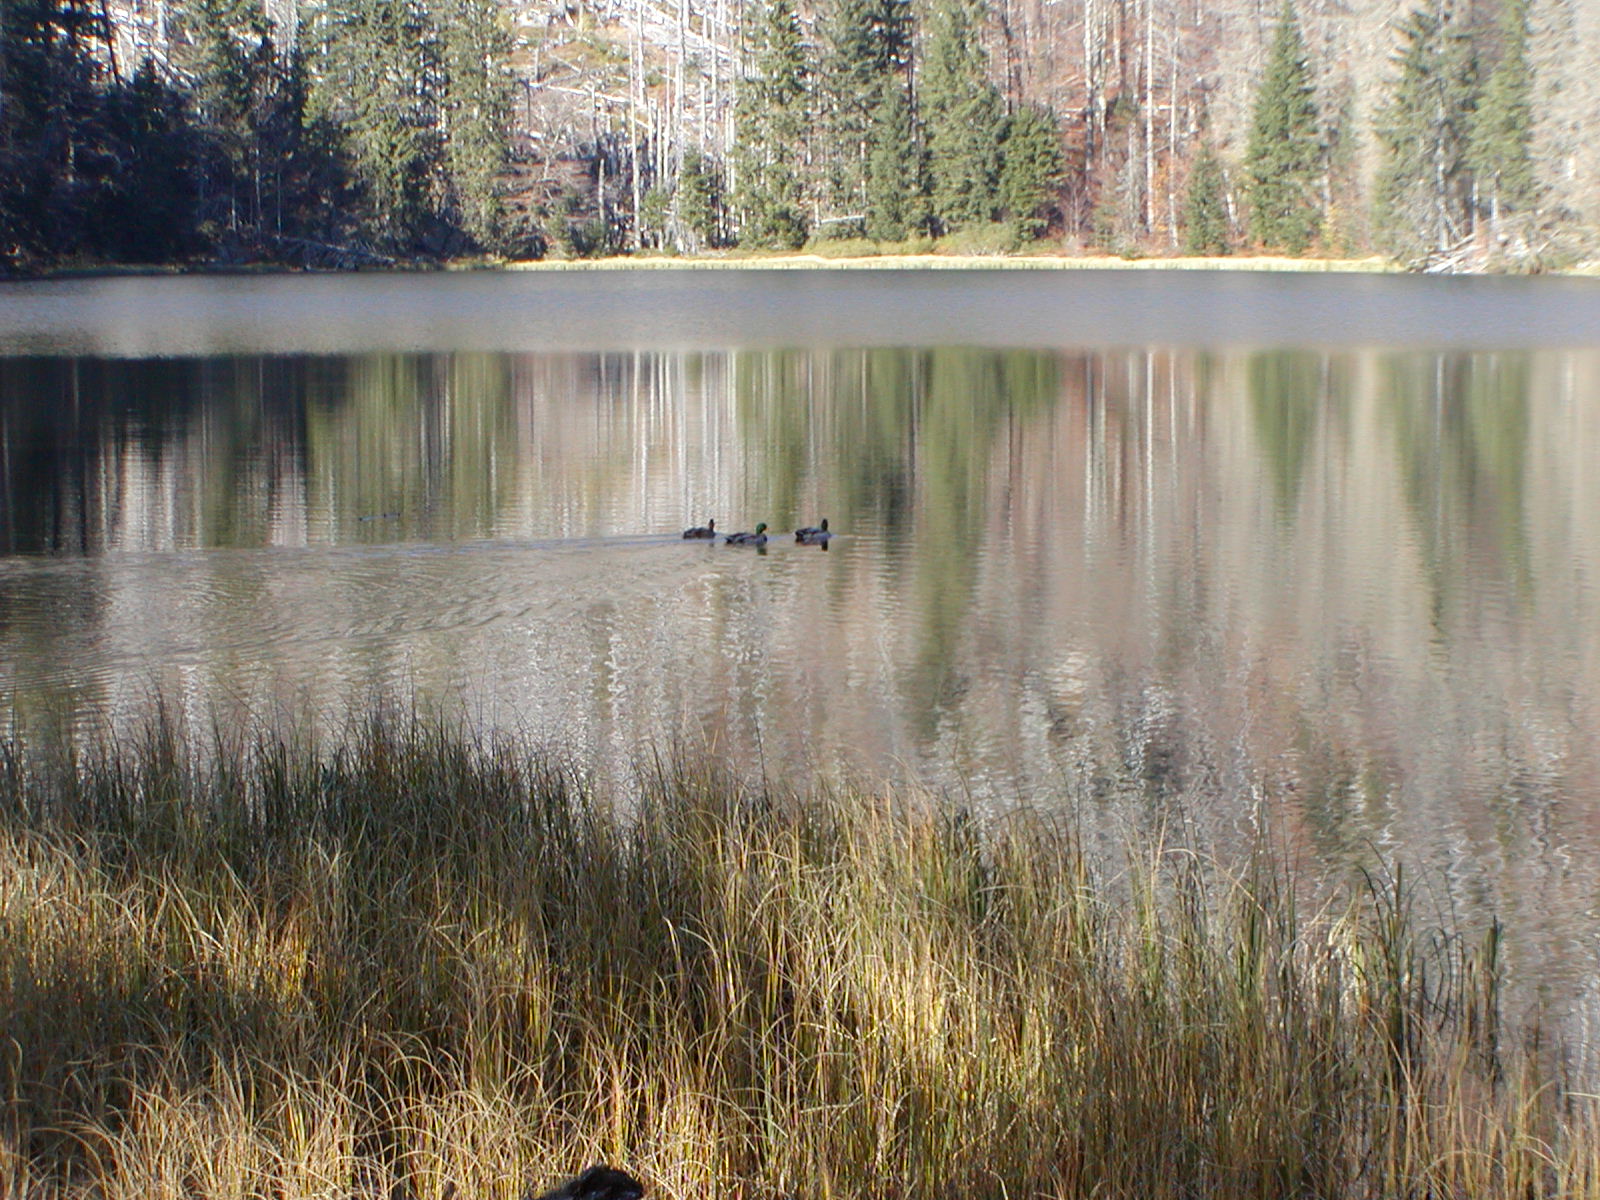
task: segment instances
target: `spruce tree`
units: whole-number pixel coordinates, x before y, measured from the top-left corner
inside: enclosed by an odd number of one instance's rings
[[[1476,96],[1476,65],[1470,37],[1453,17],[1448,0],[1426,0],[1402,25],[1397,79],[1378,117],[1377,131],[1383,153],[1374,206],[1375,231],[1385,248],[1402,256],[1442,251],[1460,242],[1470,230],[1472,182],[1467,150]]]
[[[119,170],[100,198],[99,211],[89,214],[103,254],[117,261],[143,263],[179,262],[209,248],[200,226],[199,190],[205,173],[202,159],[206,142],[189,119],[184,96],[160,78],[152,63],[146,61],[127,84],[114,88],[108,97],[107,118],[113,141],[119,148]]]
[[[749,246],[791,249],[803,245],[808,231],[803,209],[800,169],[804,156],[807,121],[807,72],[800,24],[792,0],[767,0],[762,16],[754,75],[744,81],[736,113],[737,134],[736,157],[739,174],[740,241]]]
[[[1037,239],[1048,227],[1050,214],[1058,198],[1064,171],[1064,163],[1059,126],[1054,113],[1028,104],[1005,120],[1001,141],[1000,200],[1021,242]]]
[[[1489,75],[1471,125],[1468,158],[1475,175],[1479,197],[1493,228],[1498,226],[1505,215],[1533,208],[1539,195],[1531,148],[1533,125],[1533,74],[1527,55],[1527,0],[1508,0],[1502,17],[1503,41],[1500,59]]]
[[[1258,91],[1245,160],[1246,190],[1251,236],[1264,247],[1302,254],[1317,237],[1320,223],[1319,181],[1322,173],[1322,153],[1317,110],[1306,49],[1291,2],[1284,5],[1264,77]]]
[[[238,151],[249,139],[249,122],[259,82],[258,66],[265,44],[270,42],[268,25],[260,5],[249,0],[184,0],[177,12],[185,36],[179,46],[180,64],[192,83],[192,97],[202,117]]]
[[[932,214],[942,230],[949,231],[994,220],[999,202],[1001,107],[999,93],[987,76],[987,56],[980,41],[984,12],[981,0],[935,0],[929,20],[930,28],[920,95],[929,152]]]
[[[88,250],[87,213],[93,209],[100,183],[92,169],[97,143],[103,142],[101,76],[104,46],[96,44],[105,29],[89,0],[3,0],[0,4],[0,213],[4,217],[6,237],[0,251],[45,259]]]
[[[722,180],[715,164],[697,149],[685,152],[672,199],[673,220],[675,240],[681,248],[691,253],[718,246],[720,242]]]
[[[354,171],[365,192],[369,232],[379,241],[406,250],[415,248],[436,208],[441,187],[442,149],[438,113],[444,77],[437,29],[418,0],[329,0],[317,13],[314,28],[317,59],[312,96],[319,111],[343,129]]]
[[[819,90],[825,131],[824,154],[827,160],[828,200],[842,212],[861,212],[866,204],[875,115],[883,97],[885,80],[902,77],[909,66],[911,51],[911,0],[836,0],[824,27],[826,39]]]
[[[511,87],[507,66],[512,47],[504,10],[497,0],[444,0],[442,7],[442,60],[446,78],[443,112],[445,161],[450,189],[461,228],[481,249],[496,249],[502,244],[504,214],[497,186],[508,161]]]
[[[1184,212],[1184,249],[1189,255],[1210,256],[1226,255],[1229,251],[1228,222],[1225,193],[1225,180],[1221,162],[1208,140],[1203,140],[1190,174]]]
[[[869,137],[866,218],[866,236],[881,241],[899,241],[924,228],[927,218],[921,151],[904,82],[897,75],[884,75]]]
[[[221,160],[208,181],[213,189],[205,219],[227,230],[230,240],[238,244],[253,240],[263,218],[264,176],[271,173],[264,165],[259,129],[274,103],[278,82],[276,55],[264,13],[255,0],[184,0],[177,12],[184,35],[178,54],[180,65],[192,83],[191,95],[198,121]]]

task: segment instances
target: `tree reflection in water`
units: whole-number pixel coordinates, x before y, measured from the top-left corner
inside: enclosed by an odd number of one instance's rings
[[[132,723],[160,693],[201,733],[219,708],[342,714],[377,692],[461,707],[475,723],[524,727],[623,773],[643,747],[730,738],[770,771],[912,779],[994,802],[1072,805],[1108,830],[1175,820],[1220,843],[1267,805],[1291,836],[1328,863],[1402,850],[1500,909],[1549,912],[1549,938],[1571,937],[1590,903],[1559,863],[1600,849],[1600,662],[1593,648],[1600,555],[1600,475],[1588,467],[1600,435],[1600,357],[1592,352],[1002,350],[933,348],[553,354],[482,353],[140,360],[0,358],[0,678],[16,723]],[[690,524],[789,531],[827,512],[835,538],[826,557],[775,538],[766,557],[708,554],[679,535]]]

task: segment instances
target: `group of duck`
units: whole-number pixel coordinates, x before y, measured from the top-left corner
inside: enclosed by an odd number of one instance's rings
[[[769,540],[767,532],[768,526],[765,522],[759,523],[752,532],[740,532],[728,534],[720,534],[716,531],[714,519],[707,521],[706,525],[693,527],[684,531],[681,537],[688,539],[713,540],[721,536],[725,545],[765,546]],[[822,546],[825,550],[832,535],[828,528],[828,521],[824,517],[817,526],[799,528],[794,531],[794,539],[797,544]]]

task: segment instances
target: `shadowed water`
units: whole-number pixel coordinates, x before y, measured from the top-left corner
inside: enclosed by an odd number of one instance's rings
[[[1595,1005],[1600,799],[1600,352],[1595,288],[1490,280],[1479,290],[1408,280],[988,276],[854,281],[734,276],[687,280],[338,280],[344,302],[375,288],[380,312],[330,307],[327,281],[132,281],[1,292],[0,484],[0,694],[22,729],[133,727],[159,694],[201,736],[221,712],[343,714],[376,693],[454,705],[484,727],[521,729],[622,773],[648,748],[703,744],[772,775],[908,779],[991,803],[1065,803],[1110,839],[1132,823],[1226,844],[1262,822],[1312,869],[1404,859],[1429,871],[1439,905],[1508,919],[1521,969],[1581,1022]],[[838,535],[824,552],[779,535],[762,552],[682,540],[686,525],[789,530],[825,517]]]

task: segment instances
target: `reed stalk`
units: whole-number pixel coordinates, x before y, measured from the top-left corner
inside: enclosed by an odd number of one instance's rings
[[[985,817],[928,797],[859,789],[796,795],[745,783],[687,756],[653,765],[626,809],[556,757],[426,720],[382,717],[324,745],[262,736],[189,749],[168,722],[85,754],[0,748],[0,1196],[126,1200],[346,1197],[516,1197],[602,1159],[627,1167],[661,1197],[946,1198],[1600,1197],[1595,1114],[1503,1015],[1497,929],[1481,944],[1417,923],[1405,878],[1360,881],[1338,905],[1301,913],[1294,879],[1264,851],[1237,872],[1158,845],[1134,847],[1118,867],[1090,861],[1065,815],[1033,807]]]

